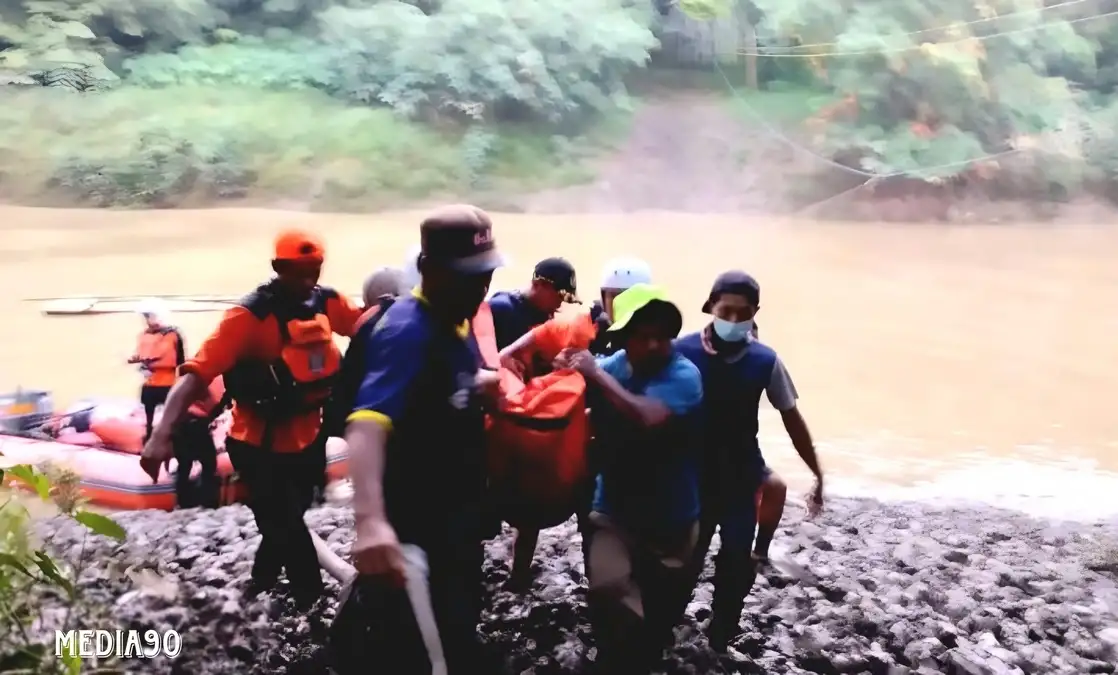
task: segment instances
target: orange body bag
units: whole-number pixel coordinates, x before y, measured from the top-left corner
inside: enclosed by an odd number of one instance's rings
[[[502,401],[488,422],[490,484],[498,502],[500,517],[514,526],[541,528],[561,524],[573,513],[577,492],[587,477],[586,451],[589,439],[589,427],[585,396],[586,384],[582,376],[571,370],[556,371],[524,383],[508,370],[501,370]]]

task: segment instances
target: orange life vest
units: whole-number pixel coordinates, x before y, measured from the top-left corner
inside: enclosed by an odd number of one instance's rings
[[[325,287],[316,287],[307,303],[293,304],[282,300],[273,293],[269,284],[264,284],[239,303],[263,321],[271,316],[276,322],[281,336],[279,357],[269,362],[249,359],[240,362],[223,376],[228,397],[238,405],[251,409],[266,419],[280,420],[322,408],[328,399],[341,367],[342,354],[333,340],[333,333],[327,314],[327,300],[337,292]]]
[[[174,327],[163,327],[156,330],[146,330],[139,336],[136,355],[140,360],[140,368],[145,377],[144,385],[154,387],[169,387],[175,384],[177,367],[185,361],[185,351],[181,335]]]
[[[571,370],[555,371],[524,383],[514,374],[502,368],[500,372],[502,397],[488,424],[490,481],[499,503],[500,516],[512,525],[538,528],[555,526],[572,515],[578,487],[586,480],[588,471],[586,453],[589,436],[589,423],[586,408],[586,383],[581,375]]]

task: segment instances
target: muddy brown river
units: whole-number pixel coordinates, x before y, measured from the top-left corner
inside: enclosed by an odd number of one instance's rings
[[[842,224],[652,213],[635,215],[495,216],[498,243],[512,258],[512,265],[497,275],[495,288],[513,288],[527,281],[532,264],[543,256],[564,255],[577,265],[584,297],[593,295],[601,265],[616,254],[643,256],[684,312],[689,330],[703,325],[700,307],[714,275],[727,268],[746,268],[762,286],[761,337],[784,357],[800,390],[801,405],[835,485],[868,486],[878,491],[933,481],[956,496],[980,497],[998,491],[1030,500],[1045,495],[1067,499],[1109,482],[1118,467],[1118,415],[1114,412],[1118,367],[1118,229],[1091,225],[984,227]],[[327,215],[260,210],[129,212],[0,208],[0,280],[4,285],[0,331],[0,391],[22,387],[50,389],[60,403],[91,395],[134,396],[141,381],[126,361],[141,325],[134,315],[46,318],[31,297],[128,294],[241,293],[268,277],[271,236],[285,225],[314,228],[326,237],[329,249],[323,282],[356,293],[366,273],[379,265],[398,264],[418,238],[418,213]],[[762,410],[762,444],[771,463],[800,483],[804,476],[773,411]],[[183,313],[174,317],[193,349],[219,317],[214,313]]]

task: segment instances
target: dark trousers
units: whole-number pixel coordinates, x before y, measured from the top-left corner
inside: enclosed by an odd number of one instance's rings
[[[226,449],[240,480],[246,484],[250,506],[262,538],[254,560],[252,579],[255,584],[266,587],[275,583],[281,571],[285,570],[294,596],[308,602],[321,595],[323,584],[315,548],[303,516],[312,503],[317,460],[310,452],[290,453],[269,452],[233,439],[226,439]]]
[[[414,528],[400,528],[409,583],[406,589],[389,587],[381,580],[358,578],[344,601],[331,630],[329,649],[331,667],[340,675],[368,673],[370,663],[391,663],[391,675],[430,675],[433,663],[441,657],[450,675],[489,675],[494,672],[483,660],[476,629],[481,618],[483,546],[476,536],[479,524],[455,515],[454,522],[423,528],[418,534]]]
[[[327,480],[327,462],[326,445],[329,435],[324,427],[313,445],[305,450],[312,455],[314,465],[312,469],[314,478],[312,486],[312,505],[321,505],[325,503]]]
[[[600,672],[610,675],[642,675],[650,672],[658,665],[664,650],[672,646],[675,626],[683,616],[691,593],[694,576],[691,563],[698,534],[698,524],[656,532],[635,531],[601,513],[591,513],[587,519],[592,544],[589,550],[588,584],[589,588],[588,604],[599,655],[597,662]]]
[[[447,663],[449,675],[476,675],[482,668],[477,629],[481,616],[483,593],[482,587],[484,554],[483,546],[476,536],[477,524],[471,524],[472,537],[463,537],[455,533],[446,533],[443,542],[432,541],[420,546],[428,558],[428,582],[431,604]]]
[[[146,386],[141,387],[140,400],[145,410],[146,422],[144,440],[145,444],[152,434],[153,428],[154,417],[157,407],[165,404],[171,387],[167,386]]]
[[[524,584],[530,579],[530,568],[538,542],[540,529],[531,525],[529,518],[529,522],[509,524],[517,529],[513,562],[513,577],[515,583]],[[578,486],[571,512],[576,516],[578,530],[581,540],[584,571],[589,569],[589,551],[592,529],[589,519],[596,483],[595,478],[591,477]]]
[[[702,573],[714,533],[719,530],[721,545],[715,557],[714,592],[708,637],[712,647],[720,651],[737,635],[745,600],[756,580],[756,564],[752,556],[752,548],[755,535],[757,518],[755,496],[761,482],[760,473],[734,479],[732,486],[724,476],[708,476],[703,485],[699,538],[694,554],[693,565],[695,577]]]
[[[174,454],[178,462],[175,485],[177,504],[180,508],[191,508],[197,506],[205,508],[218,508],[219,485],[217,475],[217,453],[208,419],[189,417],[177,430],[173,439]],[[197,485],[190,479],[194,462],[200,463],[201,471]]]

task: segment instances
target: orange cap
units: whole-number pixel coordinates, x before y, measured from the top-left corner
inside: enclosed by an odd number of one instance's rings
[[[275,248],[274,259],[279,260],[302,261],[316,261],[320,262],[324,260],[324,244],[320,238],[308,232],[300,230],[286,230],[278,235],[275,241]]]

